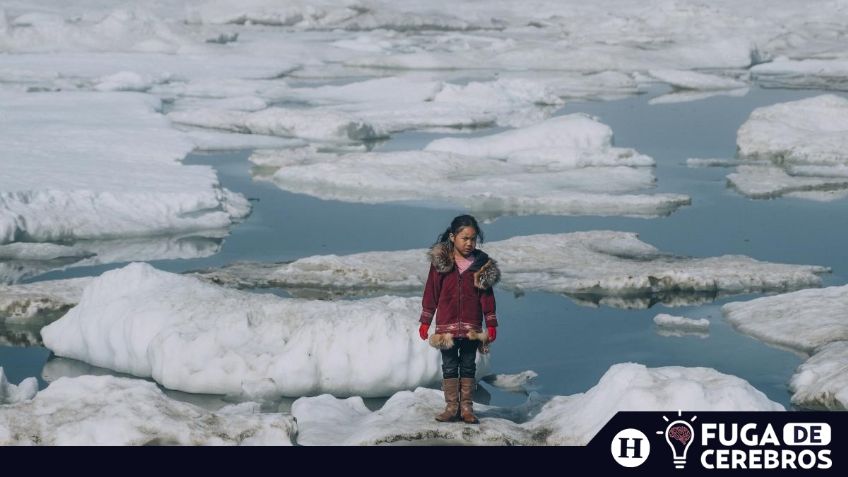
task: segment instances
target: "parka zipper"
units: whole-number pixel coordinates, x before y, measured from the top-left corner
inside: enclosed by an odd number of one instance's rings
[[[461,323],[462,323],[461,318],[461,314],[462,310],[461,306],[462,288],[462,275],[459,271],[457,266],[458,278],[458,290],[459,294],[458,301],[458,315],[457,313],[458,321],[458,330],[462,330]]]

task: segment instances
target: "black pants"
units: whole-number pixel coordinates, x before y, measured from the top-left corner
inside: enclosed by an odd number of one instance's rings
[[[454,346],[449,349],[441,351],[442,357],[442,362],[443,378],[448,379],[462,377],[475,377],[476,371],[476,365],[475,363],[478,341],[467,339],[454,339]]]

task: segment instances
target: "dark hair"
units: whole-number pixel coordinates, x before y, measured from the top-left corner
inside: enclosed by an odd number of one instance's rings
[[[479,226],[476,219],[470,215],[460,215],[453,219],[450,226],[440,235],[436,243],[443,242],[449,242],[450,234],[457,234],[463,227],[471,227],[476,230],[478,239],[480,242],[484,242],[484,237],[483,232]]]

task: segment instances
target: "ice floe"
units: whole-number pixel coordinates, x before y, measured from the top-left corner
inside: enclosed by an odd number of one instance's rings
[[[539,374],[531,370],[527,370],[516,374],[499,374],[486,376],[482,379],[489,384],[498,388],[509,391],[516,391],[527,392],[527,387],[532,385],[533,381]]]
[[[654,323],[661,327],[667,328],[702,331],[706,331],[709,327],[709,320],[705,319],[694,319],[666,314],[658,314],[653,319]]]
[[[812,357],[798,367],[789,384],[789,388],[793,393],[792,402],[796,405],[807,408],[848,411],[848,341],[837,341],[822,346]]]
[[[707,74],[690,71],[670,70],[651,70],[648,73],[658,80],[666,83],[676,88],[687,90],[730,90],[743,88],[747,88],[747,83],[738,79]]]
[[[417,200],[438,200],[459,203],[486,217],[507,214],[603,215],[654,216],[667,215],[691,200],[683,194],[636,194],[654,186],[655,178],[651,170],[654,160],[631,149],[612,147],[612,133],[609,127],[584,114],[573,114],[548,120],[536,125],[473,139],[446,138],[434,141],[423,151],[410,151],[337,155],[282,151],[275,153],[281,158],[273,161],[266,152],[258,162],[286,164],[268,178],[285,190],[313,195],[321,198],[369,203]],[[290,154],[296,154],[296,160],[287,159]]]
[[[38,383],[35,377],[25,378],[20,384],[16,385],[9,383],[2,367],[0,367],[0,406],[25,401],[33,398],[36,394],[38,390]],[[2,436],[2,431],[0,428],[0,436]]]
[[[0,284],[14,284],[54,270],[62,270],[70,268],[125,262],[199,258],[213,255],[219,251],[228,232],[224,229],[183,234],[104,240],[76,240],[73,245],[60,245],[45,243],[17,242],[0,246],[0,256],[4,256],[0,263]]]
[[[188,111],[175,111],[168,114],[168,118],[177,123],[191,126],[218,129],[242,133],[259,134],[274,136],[293,137],[322,141],[334,141],[343,142],[360,141],[384,137],[386,133],[375,128],[370,124],[356,117],[342,113],[308,109],[297,109],[273,107],[254,112],[249,112],[219,109],[203,109]]]
[[[0,445],[292,445],[296,434],[296,424],[290,415],[279,414],[260,414],[248,405],[232,406],[213,413],[193,405],[170,399],[153,383],[142,380],[102,376],[83,376],[75,378],[60,378],[29,400],[3,406],[0,415]]]
[[[742,379],[717,372],[713,369],[673,367],[650,368],[634,363],[613,365],[594,387],[581,394],[531,399],[527,404],[516,408],[499,408],[475,404],[475,412],[481,421],[479,426],[463,426],[452,423],[436,423],[432,417],[444,408],[443,394],[439,391],[420,388],[395,394],[378,411],[370,411],[360,398],[339,399],[326,395],[298,399],[292,406],[292,414],[298,422],[298,443],[305,445],[447,444],[500,445],[585,445],[617,411],[664,411],[670,409],[709,411],[781,411],[783,407],[769,399]]]
[[[751,292],[780,291],[821,285],[818,275],[829,271],[825,267],[782,264],[758,261],[746,256],[732,255],[704,258],[679,257],[663,253],[633,233],[609,231],[590,231],[559,234],[544,234],[514,237],[506,240],[486,243],[482,248],[498,261],[502,274],[501,287],[516,291],[537,290],[563,294],[586,300],[596,297],[650,297],[675,304],[678,296],[684,297],[678,305],[708,294],[707,301],[723,295]],[[378,293],[410,293],[422,290],[428,266],[424,250],[368,252],[343,256],[333,255],[307,257],[287,264],[261,264],[241,263],[201,273],[207,280],[239,287],[279,287],[312,295],[323,291],[325,295],[354,295]]]
[[[848,89],[848,57],[827,58],[791,59],[783,56],[775,59],[771,62],[755,65],[750,69],[752,78],[762,85],[768,87],[838,90],[844,91]]]
[[[214,170],[206,166],[183,166],[178,161],[194,148],[193,144],[157,113],[159,100],[136,93],[40,93],[3,96],[0,135],[5,146],[0,163],[4,172],[0,178],[0,244],[18,241],[56,241],[150,235],[226,228],[251,210],[246,199],[221,187]]]
[[[844,197],[848,188],[848,181],[844,172],[848,163],[848,133],[848,99],[833,95],[822,95],[816,97],[769,106],[756,109],[738,131],[737,138],[738,154],[743,161],[767,161],[769,165],[744,165],[728,176],[728,183],[745,195],[754,198],[768,198],[787,195],[818,200],[831,200]]]
[[[299,396],[326,393],[341,395],[386,396],[396,391],[435,382],[440,375],[440,354],[418,338],[417,329],[421,298],[388,297],[336,302],[284,299],[271,295],[240,292],[205,283],[196,278],[159,271],[145,264],[136,263],[101,275],[85,288],[80,303],[59,320],[42,329],[43,344],[57,355],[138,376],[151,377],[167,388],[189,392],[249,396],[253,394]],[[479,374],[487,375],[488,357],[480,357]],[[403,357],[404,366],[398,366],[398,355]]]
[[[803,290],[741,302],[728,303],[721,308],[725,317],[735,328],[744,333],[766,342],[807,354],[813,353],[821,346],[834,341],[848,341],[848,286]]]
[[[806,408],[823,408],[835,410],[845,410],[848,406],[848,382],[845,378],[845,370],[848,365],[848,354],[845,347],[848,342],[848,286],[809,290],[805,290],[743,302],[730,303],[723,306],[722,311],[726,319],[739,331],[771,344],[790,349],[810,358],[798,368],[790,383],[793,404]]]
[[[0,323],[10,324],[8,323],[25,324],[37,316],[52,315],[57,318],[62,313],[78,303],[84,289],[93,279],[88,277],[80,278],[37,282],[33,283],[8,286],[0,284]]]

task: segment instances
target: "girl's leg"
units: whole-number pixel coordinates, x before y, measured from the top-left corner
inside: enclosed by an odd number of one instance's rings
[[[442,388],[444,392],[446,404],[445,410],[434,418],[440,422],[449,422],[459,420],[459,369],[460,365],[459,350],[459,346],[455,344],[451,349],[446,350],[442,350],[442,359],[443,381]]]
[[[460,368],[460,414],[463,421],[469,424],[475,424],[479,422],[473,411],[472,395],[476,384],[475,376],[476,372],[476,366],[475,362],[478,343],[476,340],[458,340]]]
[[[459,369],[459,378],[475,378],[476,372],[476,363],[475,363],[479,341],[467,339],[455,340],[457,344],[455,348],[459,347],[459,355],[458,359]]]
[[[452,348],[445,350],[441,350],[442,360],[443,379],[457,378],[459,377],[460,363],[460,347],[457,343],[461,340],[455,340],[455,344]]]

